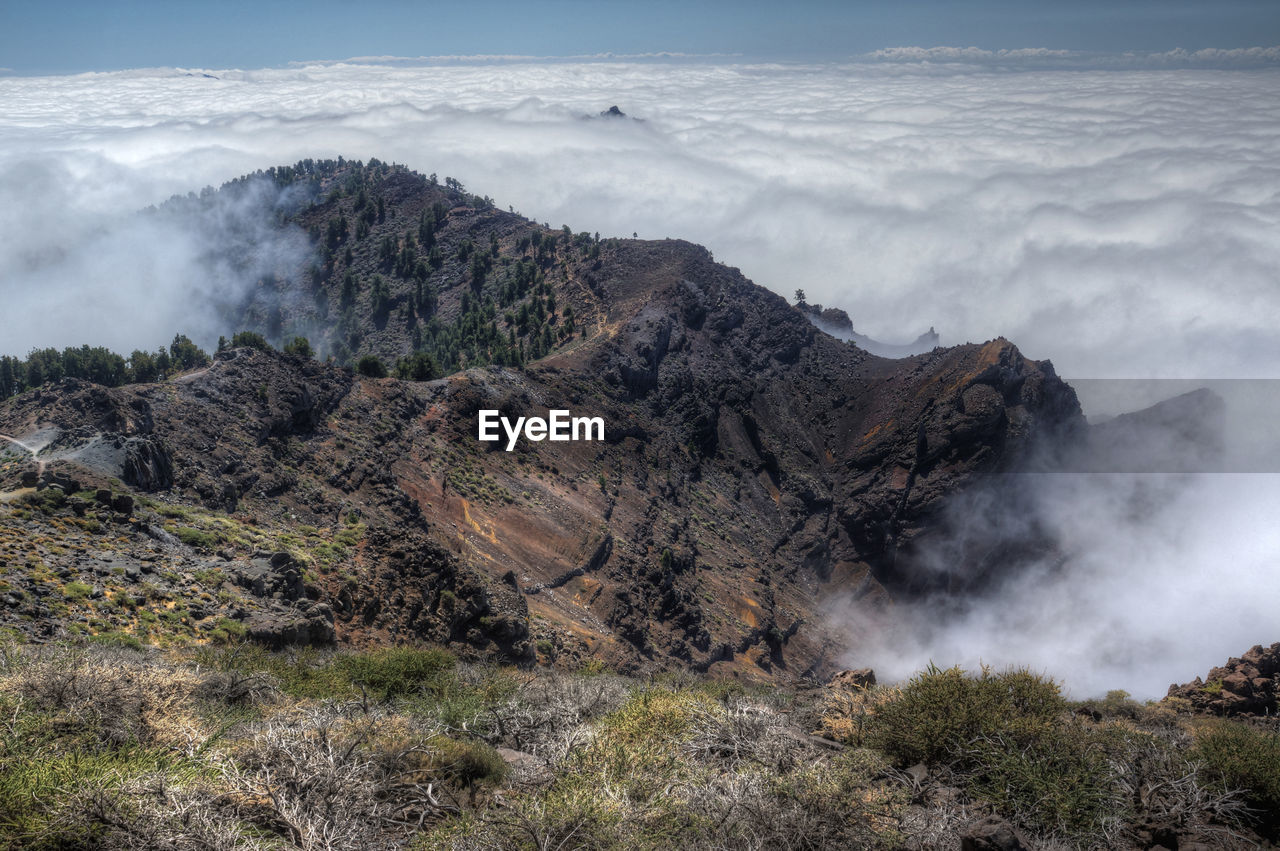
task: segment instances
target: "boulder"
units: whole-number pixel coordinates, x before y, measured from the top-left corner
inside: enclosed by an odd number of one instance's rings
[[[336,641],[333,611],[327,604],[304,601],[296,608],[254,614],[245,622],[246,632],[250,639],[274,649],[281,649],[287,646],[333,646]]]
[[[992,815],[968,826],[961,835],[961,851],[1029,851],[1031,846],[1018,829],[1002,818]]]
[[[278,552],[273,554],[255,553],[255,557],[246,563],[234,563],[223,566],[230,580],[257,597],[271,597],[290,602],[299,600],[307,596],[302,571],[289,553]]]

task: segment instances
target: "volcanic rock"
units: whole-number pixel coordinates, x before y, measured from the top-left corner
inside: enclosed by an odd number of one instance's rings
[[[1004,338],[886,359],[822,332],[799,310],[687,241],[606,239],[545,228],[460,189],[388,164],[308,161],[261,177],[291,187],[291,205],[269,215],[312,236],[313,253],[299,270],[256,288],[235,321],[280,345],[285,328],[310,328],[324,361],[253,347],[226,348],[205,365],[157,383],[108,388],[72,379],[0,403],[0,432],[18,435],[52,427],[63,435],[58,450],[94,488],[118,478],[131,487],[137,525],[128,529],[121,559],[157,566],[149,579],[175,595],[225,590],[232,598],[220,610],[266,644],[436,642],[464,653],[528,661],[543,641],[567,661],[594,656],[629,672],[674,667],[768,679],[826,678],[850,638],[821,613],[824,600],[837,593],[874,605],[918,590],[913,566],[949,501],[994,474],[1017,469],[1038,446],[1066,441],[1084,423],[1074,394],[1047,361],[1030,361]],[[482,408],[525,417],[560,409],[605,420],[603,441],[518,441],[513,451],[475,439]],[[388,366],[414,352],[435,357],[448,375],[431,381],[365,377],[342,365],[369,356]],[[967,563],[953,565],[967,579],[1017,566]],[[253,552],[259,538],[293,553]]]
[[[1016,827],[1000,817],[991,815],[967,827],[961,835],[961,851],[1029,851],[1030,847],[1026,838]]]
[[[1280,642],[1267,647],[1256,645],[1241,657],[1232,657],[1224,666],[1211,669],[1206,680],[1196,679],[1189,684],[1169,686],[1167,698],[1178,698],[1188,701],[1197,712],[1216,715],[1276,715],[1280,709]]]

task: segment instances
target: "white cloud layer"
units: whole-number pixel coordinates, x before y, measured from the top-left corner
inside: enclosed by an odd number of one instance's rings
[[[859,64],[815,66],[624,62],[453,64],[424,67],[331,63],[262,71],[154,70],[0,81],[0,352],[22,354],[34,346],[88,343],[153,348],[180,330],[209,337],[216,330],[187,320],[189,286],[236,288],[243,283],[210,277],[199,261],[206,246],[188,237],[158,238],[129,211],[253,170],[306,157],[382,158],[449,177],[539,220],[607,234],[699,241],[763,286],[849,310],[856,330],[887,342],[906,342],[933,324],[947,343],[1009,336],[1032,358],[1051,358],[1066,377],[1280,377],[1280,69],[1196,70],[1196,65],[1274,64],[1269,49],[1139,58],[1147,70],[1036,70],[1036,63],[1065,61],[1054,51],[903,50]],[[1276,542],[1242,533],[1212,549],[1184,547],[1168,552],[1168,583],[1231,565],[1238,545],[1275,564]],[[1254,476],[1239,504],[1275,505],[1272,479]],[[1182,610],[1133,626],[1136,640],[1157,637],[1188,613]],[[1235,632],[1202,645],[1217,659],[1245,650]],[[1251,574],[1252,592],[1280,599],[1273,571]],[[643,121],[582,120],[614,104]],[[1280,615],[1257,625],[1256,641],[1280,640]],[[1189,678],[1203,664],[1161,667],[1160,679]],[[1202,512],[1191,527],[1212,535],[1212,518]]]
[[[169,69],[49,78],[0,78],[0,271],[12,299],[14,257],[73,250],[70,222],[120,224],[131,209],[267,166],[309,156],[380,157],[461,179],[474,190],[541,220],[614,235],[679,236],[703,243],[765,287],[848,308],[860,333],[902,342],[935,324],[947,343],[1008,335],[1032,357],[1051,357],[1066,376],[1275,376],[1280,367],[1280,290],[1275,284],[1280,252],[1280,71],[936,73],[890,63],[814,67],[683,64],[582,63],[410,68],[343,64],[260,71],[183,72]],[[81,328],[61,317],[12,329],[0,349],[20,352],[35,344],[78,342]],[[644,122],[579,120],[615,103]]]
[[[1121,688],[1144,700],[1162,697],[1170,684],[1187,682],[1253,646],[1280,640],[1280,620],[1275,605],[1280,589],[1276,574],[1280,529],[1273,521],[1280,509],[1280,476],[1241,474],[1195,475],[1060,475],[1018,476],[1000,486],[1021,488],[1016,511],[993,506],[985,492],[971,493],[951,510],[963,514],[975,547],[989,547],[992,529],[1014,536],[1034,518],[1063,544],[1064,555],[1029,565],[989,594],[941,596],[916,604],[875,611],[841,599],[832,602],[828,614],[851,626],[858,639],[843,661],[852,668],[873,664],[882,680],[901,680],[933,663],[945,666],[1024,666],[1059,679],[1074,698],[1097,696]],[[940,570],[959,542],[953,538],[930,548]]]

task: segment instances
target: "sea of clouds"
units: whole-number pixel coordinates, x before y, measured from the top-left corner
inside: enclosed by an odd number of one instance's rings
[[[307,157],[381,158],[447,177],[539,221],[612,236],[677,237],[698,242],[766,288],[848,310],[858,332],[895,344],[936,325],[944,344],[1009,337],[1031,358],[1050,358],[1067,378],[1280,378],[1280,57],[1275,49],[1100,59],[1047,51],[903,50],[836,65],[736,64],[732,61],[340,62],[251,71],[157,69],[44,78],[0,77],[0,354],[89,342],[125,351],[155,347],[182,330],[207,345],[225,331],[192,306],[237,295],[254,282],[204,263],[219,233],[178,230],[132,211],[254,170]],[[1126,684],[1150,694],[1260,642],[1280,641],[1280,611],[1260,601],[1280,599],[1280,543],[1272,532],[1280,498],[1275,476],[1207,477],[1141,519],[1098,510],[1126,492],[1112,484],[1044,497],[1042,509],[1078,547],[1076,581],[1040,580],[1012,590],[1003,607],[955,613],[925,641],[898,641],[869,660],[902,671],[926,661],[1031,661],[1085,691]],[[615,104],[636,120],[586,119]],[[297,244],[286,239],[265,263],[287,261]]]

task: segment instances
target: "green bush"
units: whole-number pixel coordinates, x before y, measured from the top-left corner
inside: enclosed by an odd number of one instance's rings
[[[62,592],[67,599],[76,600],[81,600],[89,596],[92,591],[92,587],[84,582],[76,581],[67,583]]]
[[[0,740],[0,826],[0,848],[27,849],[61,849],[93,847],[93,826],[57,818],[69,791],[101,786],[118,788],[127,778],[163,769],[172,763],[161,750],[133,746],[93,753],[72,750],[49,752],[48,747],[57,747],[57,743],[45,742],[46,749],[38,754],[14,747],[18,743]]]
[[[1263,730],[1241,722],[1224,720],[1207,726],[1198,733],[1192,753],[1193,757],[1203,762],[1209,773],[1227,789],[1240,790],[1246,803],[1256,811],[1262,831],[1272,838],[1280,837],[1280,730]]]
[[[209,636],[211,642],[223,644],[228,644],[240,640],[245,636],[247,629],[241,621],[224,617],[219,620]]]
[[[307,338],[302,336],[295,336],[290,341],[285,344],[283,351],[287,354],[308,358],[313,357],[313,349]]]
[[[175,534],[180,541],[188,546],[199,549],[210,550],[217,545],[218,539],[215,535],[198,529],[187,527],[179,527]]]
[[[455,666],[455,658],[447,651],[437,648],[391,647],[370,652],[338,657],[336,664],[342,673],[352,684],[364,687],[371,696],[384,700],[415,694],[439,683]]]
[[[1044,833],[1076,839],[1104,837],[1107,820],[1123,816],[1123,802],[1117,797],[1114,771],[1100,733],[1077,723],[1043,723],[1015,733],[1000,733],[975,740],[964,749],[963,760],[968,767],[964,785],[971,794],[989,802],[1001,813],[1021,825]]]
[[[94,643],[103,644],[109,646],[122,647],[137,651],[143,650],[143,645],[140,639],[133,635],[115,630],[111,630],[94,635],[91,639]]]
[[[365,355],[358,360],[357,367],[357,371],[364,376],[374,378],[385,378],[388,374],[387,369],[380,359],[373,355]]]
[[[263,335],[255,332],[243,331],[233,335],[231,342],[231,348],[242,347],[249,347],[264,351],[270,350],[271,346]]]
[[[465,787],[483,784],[497,786],[507,775],[510,768],[493,747],[482,741],[461,741],[445,737],[438,737],[429,742],[433,762],[437,768],[452,783]]]
[[[1024,669],[1016,669],[997,674],[985,669],[975,678],[957,667],[942,670],[932,665],[907,683],[899,696],[880,707],[873,719],[870,742],[904,766],[920,762],[937,763],[954,759],[958,751],[975,739],[1019,732],[1040,725],[1061,715],[1067,706],[1056,683]]]
[[[22,502],[47,514],[55,513],[65,505],[67,497],[61,488],[49,487],[40,491],[27,494],[22,498]]]

